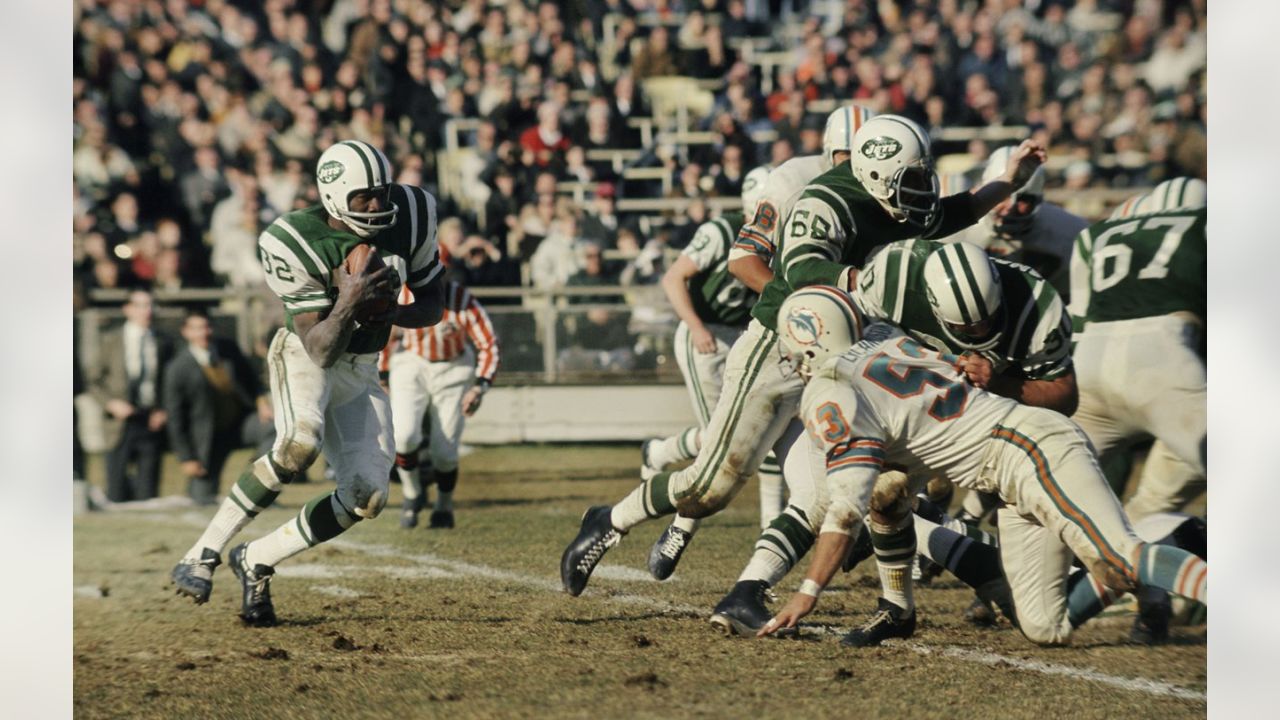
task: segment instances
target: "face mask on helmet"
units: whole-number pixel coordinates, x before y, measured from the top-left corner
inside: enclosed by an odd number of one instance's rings
[[[368,238],[395,224],[399,207],[390,200],[391,167],[384,154],[369,144],[358,141],[344,141],[332,145],[322,154],[317,167],[316,177],[322,205],[331,216],[343,222],[357,237]]]
[[[931,167],[907,166],[898,170],[890,182],[892,193],[890,202],[895,218],[919,228],[926,228],[932,225],[940,207],[940,190],[937,176]]]

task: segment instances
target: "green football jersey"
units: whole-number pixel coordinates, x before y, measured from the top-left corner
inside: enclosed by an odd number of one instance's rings
[[[259,237],[259,252],[268,285],[284,302],[287,329],[294,331],[293,318],[299,314],[314,312],[325,314],[332,308],[338,294],[337,271],[350,251],[358,244],[370,241],[387,265],[393,267],[410,290],[421,289],[442,272],[436,245],[436,209],[434,197],[421,188],[394,183],[390,188],[390,200],[399,206],[395,224],[367,240],[349,232],[332,228],[328,223],[328,212],[320,205],[285,214],[272,223]],[[345,351],[355,353],[376,353],[386,345],[390,331],[390,324],[356,328]]]
[[[811,285],[828,285],[842,287],[849,267],[861,267],[873,249],[891,242],[918,237],[945,237],[975,223],[969,193],[961,193],[944,198],[931,226],[923,229],[894,219],[852,174],[851,165],[846,161],[814,179],[805,189],[791,210],[778,237],[778,245],[773,262],[774,277],[765,288],[751,314],[768,328],[775,331],[777,313],[783,301],[796,289]]]
[[[1071,322],[1060,296],[1050,283],[1029,266],[993,258],[1003,295],[996,334],[987,342],[972,350],[989,359],[995,371],[1037,380],[1053,380],[1072,370],[1070,354]],[[859,273],[853,298],[867,317],[893,322],[921,342],[938,351],[959,355],[971,350],[960,344],[936,318],[929,304],[924,277],[924,266],[929,255],[944,244],[929,240],[907,240],[893,243],[878,250]]]
[[[1071,266],[1072,310],[1077,324],[1145,318],[1185,311],[1204,318],[1206,310],[1206,208],[1195,210],[1175,210],[1103,221],[1086,228],[1076,237]]]
[[[699,226],[693,238],[683,252],[695,265],[700,272],[689,281],[689,292],[695,312],[703,322],[733,326],[744,326],[750,321],[750,310],[758,296],[728,271],[729,252],[745,220],[741,212],[729,212]]]

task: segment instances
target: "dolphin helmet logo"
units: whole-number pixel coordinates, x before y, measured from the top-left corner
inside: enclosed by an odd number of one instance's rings
[[[808,345],[821,346],[820,341],[823,331],[823,325],[819,316],[810,309],[802,307],[798,307],[791,310],[786,319],[786,325],[790,336],[801,345]]]

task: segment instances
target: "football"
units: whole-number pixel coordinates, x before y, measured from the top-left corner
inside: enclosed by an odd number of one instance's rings
[[[372,246],[366,243],[362,243],[355,246],[346,256],[343,265],[346,272],[351,273],[363,263],[366,255],[372,255],[365,270],[366,273],[371,273],[385,266],[381,256],[377,254]],[[395,301],[394,295],[386,298],[369,301],[357,309],[356,318],[362,324],[368,322],[369,318],[386,313]]]

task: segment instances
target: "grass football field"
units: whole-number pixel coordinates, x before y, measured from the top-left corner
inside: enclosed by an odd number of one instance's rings
[[[1170,644],[1150,649],[1126,643],[1132,614],[1116,612],[1081,628],[1070,648],[1038,649],[1010,627],[975,629],[961,617],[972,594],[947,574],[916,592],[920,620],[915,638],[863,651],[842,648],[838,637],[873,608],[878,584],[870,561],[833,583],[800,639],[756,641],[721,637],[706,621],[745,563],[758,530],[756,488],[751,483],[728,510],[705,522],[674,578],[661,584],[649,578],[644,559],[662,524],[639,526],[608,554],[582,598],[561,592],[557,563],[586,506],[616,501],[637,482],[638,449],[634,444],[483,447],[463,458],[455,530],[399,529],[397,485],[384,515],[280,565],[272,589],[280,626],[248,629],[238,621],[240,586],[225,564],[217,570],[211,602],[199,607],[173,593],[167,574],[213,514],[213,509],[188,507],[84,514],[74,523],[74,706],[78,718],[346,718],[643,717],[1180,718],[1206,716],[1206,626],[1174,627]],[[330,486],[319,480],[291,487],[240,536],[247,540],[269,532]],[[183,492],[175,465],[168,465],[162,495]],[[224,491],[249,456],[241,452],[227,468]],[[796,571],[780,587],[784,601],[803,575]]]

